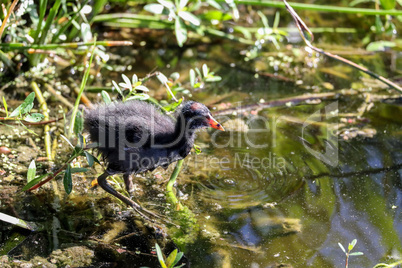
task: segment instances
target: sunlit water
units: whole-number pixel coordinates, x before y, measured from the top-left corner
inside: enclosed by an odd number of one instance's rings
[[[189,178],[184,186],[179,179],[180,194],[189,197],[181,203],[191,205],[201,229],[201,234],[197,240],[187,246],[185,253],[192,267],[269,267],[273,264],[285,263],[297,267],[344,267],[345,255],[337,243],[346,247],[354,239],[358,239],[354,251],[363,252],[363,256],[350,256],[350,267],[371,267],[379,262],[401,258],[402,248],[402,151],[401,106],[376,102],[370,111],[364,113],[362,122],[348,122],[343,114],[355,112],[363,100],[355,96],[325,100],[317,104],[288,105],[244,113],[239,110],[236,115],[215,117],[226,127],[234,119],[244,127],[230,129],[225,132],[200,133],[196,143],[202,147],[203,153],[188,157],[183,173]],[[256,77],[252,74],[221,67],[219,74],[224,78],[217,88],[194,92],[192,99],[206,101],[231,93],[217,103],[230,103],[234,105],[251,104],[306,93],[294,84]],[[345,82],[333,81],[334,86],[344,86]],[[58,245],[53,245],[52,249],[57,249]],[[57,220],[54,229],[58,229]]]
[[[380,114],[386,107],[381,104],[367,115],[371,121],[370,126],[378,131],[373,138],[358,137],[348,140],[326,134],[326,126],[314,127],[309,126],[302,132],[303,125],[281,122],[276,133],[276,140],[272,140],[272,131],[260,131],[251,135],[252,128],[245,133],[232,132],[220,133],[214,142],[218,144],[235,136],[245,145],[241,148],[228,146],[218,149],[213,146],[203,160],[193,161],[192,165],[204,165],[208,178],[198,176],[198,191],[194,194],[202,212],[203,217],[207,216],[205,232],[208,232],[208,222],[219,229],[220,237],[205,244],[203,249],[198,242],[192,246],[188,257],[196,267],[219,266],[229,261],[233,267],[263,267],[275,263],[287,263],[297,267],[343,267],[346,257],[337,243],[343,244],[345,248],[354,238],[358,241],[354,251],[364,252],[364,256],[351,256],[350,263],[352,267],[370,267],[390,256],[398,259],[402,251],[401,240],[402,234],[401,213],[402,190],[401,175],[402,153],[401,130],[398,124],[382,118]],[[333,163],[327,163],[306,149],[311,148],[323,155],[326,151],[335,149],[338,155],[330,159]],[[266,149],[249,147],[244,136],[252,136],[254,142],[267,145]],[[300,111],[304,107],[288,108],[287,114],[291,113],[292,109]],[[312,140],[311,144],[303,143],[303,137]],[[315,106],[317,110],[325,105]],[[346,108],[339,105],[339,111]],[[333,141],[329,146],[328,139]]]
[[[229,264],[233,267],[268,267],[273,264],[285,263],[297,267],[345,267],[345,256],[338,242],[346,248],[351,241],[357,238],[357,244],[353,250],[365,254],[360,256],[350,256],[349,267],[371,267],[378,263],[401,258],[402,250],[402,172],[401,107],[396,104],[385,104],[378,101],[371,110],[364,113],[363,119],[354,121],[342,114],[354,113],[362,102],[355,96],[323,101],[317,105],[304,105],[266,109],[254,114],[239,114],[217,118],[224,122],[238,118],[247,125],[246,129],[231,130],[224,132],[211,132],[209,136],[202,135],[198,142],[204,142],[204,154],[190,158],[188,164],[198,187],[196,191],[188,192],[199,206],[201,226],[206,234],[218,230],[219,236],[209,240],[201,239],[190,247],[188,257],[194,267],[221,267]],[[243,103],[278,98],[276,89],[285,85],[278,83],[272,91],[252,91],[249,98]],[[239,102],[239,95],[250,90],[249,86],[231,99]],[[287,87],[285,96],[291,92],[295,95],[296,89]]]

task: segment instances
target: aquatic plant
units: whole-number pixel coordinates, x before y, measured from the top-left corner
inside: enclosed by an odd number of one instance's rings
[[[156,242],[155,247],[158,259],[162,268],[179,268],[184,266],[186,264],[182,264],[178,266],[175,266],[181,259],[183,256],[184,255],[183,252],[178,252],[178,250],[176,249],[170,253],[168,257],[166,258],[164,258],[164,256],[161,250],[159,245]]]
[[[374,266],[373,268],[389,268],[400,267],[398,266],[402,264],[402,260],[400,260],[395,262],[394,262],[390,264],[383,263],[379,263]]]
[[[355,246],[357,242],[357,240],[355,239],[348,245],[348,249],[347,252],[341,243],[338,243],[339,246],[345,254],[346,258],[345,263],[345,268],[348,268],[349,262],[349,257],[352,256],[358,256],[365,255],[361,252],[351,252]]]
[[[23,121],[34,123],[39,122],[44,119],[44,115],[40,113],[31,113],[31,111],[34,105],[33,102],[35,98],[35,93],[31,92],[26,98],[21,105],[20,105],[16,108],[10,113],[8,111],[8,105],[3,95],[3,100],[4,110],[6,114],[6,117],[2,117],[1,116],[0,121],[16,121],[23,125]]]

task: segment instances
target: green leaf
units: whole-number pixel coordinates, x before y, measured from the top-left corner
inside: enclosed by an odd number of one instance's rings
[[[351,251],[354,247],[356,245],[357,241],[355,238],[349,245],[348,247],[348,251]]]
[[[163,6],[169,9],[174,9],[175,7],[174,3],[170,1],[164,0],[157,0],[158,4],[159,3]]]
[[[366,48],[367,51],[384,51],[388,48],[391,48],[396,46],[396,43],[391,41],[377,41],[375,42],[371,42]]]
[[[100,164],[99,160],[94,156],[88,152],[86,151],[84,151],[87,161],[89,166],[92,167],[94,163],[95,162],[99,164]]]
[[[184,20],[187,21],[196,26],[199,26],[201,21],[200,19],[191,13],[186,11],[179,11],[178,15]]]
[[[71,173],[84,173],[88,171],[88,169],[86,168],[71,168]]]
[[[167,267],[164,261],[163,254],[158,244],[156,242],[155,247],[157,255],[157,257],[160,263],[163,268],[167,268]]]
[[[350,253],[349,256],[360,256],[365,254],[362,252],[352,252],[354,253]]]
[[[352,7],[362,3],[368,3],[373,1],[371,0],[353,0],[355,1],[351,1],[349,4],[349,6],[350,6]]]
[[[275,14],[275,16],[273,26],[274,29],[278,28],[280,19],[280,14],[278,10]]]
[[[339,247],[341,248],[344,253],[346,253],[346,251],[342,244],[340,243],[338,243]]]
[[[394,9],[396,4],[396,1],[394,0],[380,0],[380,2],[383,8],[387,10],[392,9]]]
[[[376,15],[375,22],[375,28],[377,33],[379,34],[383,32],[383,24],[379,15]]]
[[[203,7],[205,2],[203,1],[192,1],[191,5],[189,5],[185,8],[184,9],[190,12],[198,11],[199,10]]]
[[[134,88],[137,90],[139,90],[145,92],[149,92],[149,89],[146,87],[142,85],[139,85]]]
[[[182,47],[185,42],[186,42],[187,38],[187,30],[184,24],[181,20],[180,18],[176,18],[175,23],[175,32],[177,41],[179,46]]]
[[[83,40],[83,42],[89,42],[93,40],[93,36],[91,31],[91,27],[88,23],[84,22],[81,22],[80,27],[81,37]]]
[[[5,99],[3,95],[3,103],[6,114],[6,117],[8,117],[8,107]]]
[[[260,17],[264,27],[266,28],[270,28],[269,25],[267,17],[260,11],[257,12],[257,13]]]
[[[160,15],[161,14],[163,13],[164,6],[160,4],[152,3],[153,4],[148,4],[144,6],[144,10],[145,10],[151,13]]]
[[[71,171],[71,167],[69,163],[65,171],[63,182],[64,188],[67,194],[70,194],[72,191],[72,186],[73,188],[72,182]]]
[[[192,88],[194,88],[195,80],[196,77],[195,72],[193,69],[190,69],[189,73],[190,79],[190,84]]]
[[[164,85],[168,82],[168,79],[167,78],[163,73],[159,72],[158,71],[157,75],[156,75],[158,80]]]
[[[163,109],[167,111],[168,112],[175,111],[178,106],[182,103],[183,99],[179,99],[178,102],[174,102],[170,104],[163,107]]]
[[[112,83],[117,92],[123,97],[123,94],[120,88],[116,82],[114,81],[112,81]]]
[[[138,94],[137,94],[126,99],[126,101],[135,100],[147,100],[149,97],[149,95],[144,93],[140,93]]]
[[[29,166],[27,174],[27,181],[28,183],[34,179],[35,177],[36,171],[36,167],[35,162],[36,161],[32,160]]]
[[[231,20],[232,18],[231,14],[227,13],[217,10],[209,10],[204,14],[204,18],[210,21],[224,21]]]
[[[79,146],[82,148],[84,148],[85,144],[85,140],[84,136],[80,133],[78,133],[79,142]]]
[[[15,117],[21,114],[22,115],[26,114],[27,113],[31,110],[33,106],[33,102],[35,97],[35,93],[33,92],[32,91],[26,98],[23,103],[19,106],[11,113],[9,117]]]
[[[176,257],[172,265],[174,266],[175,265],[180,261],[184,254],[183,252],[179,252]],[[184,266],[184,264],[180,266],[178,267]]]
[[[132,85],[130,79],[124,74],[122,74],[122,77],[125,83],[130,90],[132,87]]]
[[[174,263],[173,262],[175,261],[177,254],[178,250],[177,252],[177,249],[176,249],[170,253],[166,260],[166,265],[169,267],[173,267]]]
[[[18,116],[20,113],[22,105],[19,106],[15,109],[13,111],[9,116],[11,118]]]
[[[397,29],[395,25],[392,21],[388,21],[388,23],[386,25],[385,32],[386,34],[391,36],[395,34],[397,31]],[[398,41],[399,40],[397,39],[394,41]],[[399,39],[400,42],[402,40],[400,39]],[[402,18],[401,16],[401,20],[402,22]]]
[[[44,115],[43,115],[39,113],[34,113],[30,114],[26,116],[25,116],[24,120],[28,122],[39,122],[43,120],[44,119]]]
[[[206,77],[208,76],[209,70],[209,69],[206,64],[203,64],[202,66],[203,76]]]
[[[219,76],[211,76],[213,77],[209,77],[204,80],[207,82],[215,82],[220,81],[223,79]]]
[[[207,0],[206,2],[211,6],[219,10],[223,10],[222,9],[221,5],[214,0]]]
[[[74,148],[73,152],[73,156],[72,157],[84,156],[85,155],[84,152],[85,152],[82,147],[81,147],[78,145],[77,144]]]
[[[132,79],[132,84],[134,85],[138,82],[138,78],[136,74],[133,74]]]
[[[84,128],[84,119],[82,113],[79,111],[78,111],[75,119],[74,126],[74,132],[78,137],[78,134],[82,133],[82,132]]]
[[[35,93],[33,92],[31,92],[24,101],[23,105],[22,103],[23,108],[21,109],[21,113],[24,114],[28,113],[33,107],[33,102],[35,98]]]
[[[183,92],[187,90],[186,88],[179,86],[178,87],[174,87],[173,91],[175,92],[173,93],[179,92]]]
[[[179,5],[180,9],[184,9],[182,8],[186,7],[187,4],[189,0],[180,0]]]
[[[127,89],[131,89],[130,85],[127,85],[126,83],[120,82],[122,83],[117,84],[124,89],[126,88]]]
[[[85,153],[87,161],[89,166],[92,167],[95,161],[94,162],[94,157],[92,155],[85,151],[84,153]]]
[[[26,184],[22,189],[24,191],[25,191],[31,188],[40,182],[43,178],[52,174],[53,173],[48,173],[41,175],[35,178]]]
[[[239,19],[240,16],[239,13],[238,9],[235,3],[233,2],[235,1],[227,1],[229,2],[225,2],[231,7],[233,15],[233,17],[235,21]]]
[[[24,115],[28,113],[32,110],[34,104],[32,103],[30,104],[29,104],[24,108],[21,110],[21,114]]]
[[[105,103],[105,104],[109,104],[111,103],[111,99],[109,95],[106,91],[102,90],[101,94],[102,98]]]
[[[198,67],[196,67],[195,70],[200,78],[202,77],[201,73]]]
[[[177,81],[180,77],[180,74],[177,72],[175,72],[171,74],[170,77],[173,81]]]

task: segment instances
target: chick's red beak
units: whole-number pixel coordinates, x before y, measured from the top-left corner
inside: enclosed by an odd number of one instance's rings
[[[225,131],[221,124],[219,124],[211,115],[208,119],[208,123],[209,123],[211,127],[222,131]]]

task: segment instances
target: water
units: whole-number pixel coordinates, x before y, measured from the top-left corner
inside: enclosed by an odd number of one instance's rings
[[[357,137],[347,141],[337,138],[335,148],[338,154],[333,166],[324,163],[311,154],[300,138],[302,134],[302,124],[295,125],[291,122],[283,123],[277,133],[277,141],[272,141],[270,136],[263,132],[253,134],[253,140],[270,145],[265,149],[226,147],[221,150],[211,149],[209,160],[199,163],[217,163],[216,158],[223,160],[225,169],[206,164],[208,177],[198,181],[200,190],[193,195],[201,208],[203,216],[210,214],[212,223],[219,231],[221,241],[210,241],[208,250],[200,248],[198,242],[192,246],[188,258],[193,261],[194,267],[206,267],[206,262],[216,267],[229,260],[233,267],[266,267],[274,263],[286,263],[296,267],[342,267],[346,258],[337,243],[343,244],[345,248],[354,238],[358,241],[355,251],[364,252],[363,256],[352,256],[350,262],[353,267],[370,267],[391,257],[400,258],[402,233],[401,216],[402,184],[400,179],[402,164],[402,147],[400,125],[382,119],[380,114],[385,107],[382,103],[367,115],[372,129],[376,129],[377,133],[373,138]],[[328,139],[324,125],[308,129],[309,139],[314,140],[313,148],[326,148]],[[241,133],[221,133],[218,142]],[[299,110],[304,107],[288,108],[287,114]],[[346,108],[341,106],[339,112]],[[277,163],[284,161],[284,165]]]
[[[270,267],[275,264],[286,264],[295,267],[344,267],[345,255],[337,243],[346,247],[354,239],[358,239],[354,251],[364,252],[364,256],[351,256],[350,267],[371,267],[378,263],[401,258],[402,248],[402,157],[401,127],[402,109],[400,104],[375,100],[370,108],[371,99],[395,93],[375,86],[373,80],[364,81],[359,73],[347,68],[342,71],[337,64],[320,57],[305,55],[305,60],[317,64],[316,68],[308,68],[299,62],[299,70],[293,64],[287,69],[280,69],[278,74],[291,77],[296,83],[255,75],[253,67],[277,60],[286,62],[283,56],[272,59],[262,59],[253,64],[247,63],[240,67],[252,70],[246,71],[228,64],[240,60],[231,58],[226,46],[209,48],[208,54],[209,64],[223,79],[215,86],[197,90],[187,97],[215,106],[224,104],[228,107],[251,104],[309,93],[338,92],[331,98],[297,104],[287,103],[265,109],[237,110],[236,115],[215,116],[227,128],[227,132],[200,133],[196,143],[202,147],[203,154],[189,156],[178,183],[179,195],[187,197],[181,202],[194,212],[201,231],[195,241],[186,245],[185,254],[193,267]],[[84,196],[63,197],[60,207],[43,207],[42,200],[35,199],[29,206],[38,205],[37,211],[24,212],[31,221],[55,220],[48,228],[50,246],[43,250],[42,256],[60,247],[61,243],[80,243],[68,232],[88,235],[92,233],[105,234],[114,219],[110,215],[117,211],[111,204],[101,200],[90,201],[96,194],[86,189]],[[185,58],[174,69],[186,76],[189,67],[201,66]],[[158,206],[164,202],[164,198],[154,198],[155,193],[140,197],[142,202]],[[358,59],[373,67],[381,56]],[[149,51],[147,65],[153,66],[157,51]],[[76,209],[63,207],[68,202],[79,204]],[[385,68],[384,72],[390,71],[381,63],[376,68]],[[104,256],[106,261],[116,261],[108,256]],[[98,205],[107,212],[99,212]],[[141,76],[142,69],[135,72]],[[63,235],[57,233],[61,228]]]
[[[345,95],[313,105],[304,105],[265,109],[256,113],[240,111],[234,116],[217,117],[218,121],[228,121],[236,119],[238,124],[247,124],[237,131],[213,132],[200,139],[206,149],[204,154],[188,159],[188,168],[197,187],[187,192],[197,205],[201,227],[206,235],[189,247],[188,257],[194,267],[270,267],[275,264],[288,264],[294,267],[341,267],[345,265],[345,256],[338,243],[345,247],[356,238],[358,243],[353,251],[364,252],[363,256],[351,256],[349,261],[350,267],[371,267],[378,263],[401,259],[402,247],[402,187],[401,174],[402,170],[401,105],[378,102],[360,116],[355,113],[364,103],[361,97],[366,89],[362,88],[350,95]],[[272,90],[261,82],[251,79],[238,86],[240,92],[250,94],[241,104],[256,103],[261,99],[268,100],[279,97],[278,89],[287,84],[275,82]],[[296,95],[300,88],[287,85],[281,97]],[[212,229],[219,234],[208,241]],[[230,100],[239,101],[239,97],[235,96]]]

